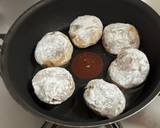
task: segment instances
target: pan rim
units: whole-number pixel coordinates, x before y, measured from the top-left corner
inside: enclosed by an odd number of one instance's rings
[[[158,81],[157,86],[153,92],[141,103],[135,107],[125,113],[120,115],[113,119],[108,120],[108,119],[100,121],[92,122],[72,122],[60,120],[42,113],[37,110],[29,105],[26,101],[17,94],[15,89],[12,85],[10,79],[8,75],[9,74],[7,68],[6,69],[7,57],[7,47],[10,41],[9,41],[12,37],[12,35],[20,23],[24,21],[27,16],[31,15],[33,12],[39,9],[45,5],[51,3],[49,2],[54,2],[58,0],[44,0],[40,1],[35,4],[28,9],[17,19],[9,30],[4,40],[4,45],[2,49],[1,62],[1,74],[6,87],[9,92],[16,101],[24,108],[31,113],[36,115],[39,117],[41,117],[49,122],[54,123],[60,125],[72,127],[93,127],[100,126],[113,123],[118,122],[131,116],[135,114],[148,105],[156,96],[159,93],[160,89],[160,79],[159,82]],[[152,14],[154,18],[159,17],[157,13],[150,7],[142,1],[138,0],[130,0],[132,1],[122,0],[131,4],[131,3],[141,7],[148,13]]]

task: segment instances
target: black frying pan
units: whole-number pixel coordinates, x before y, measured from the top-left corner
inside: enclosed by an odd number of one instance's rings
[[[51,122],[58,124],[69,126],[96,126],[110,124],[119,121],[132,115],[143,108],[145,106],[157,95],[160,89],[160,34],[160,17],[152,9],[142,2],[138,0],[44,0],[36,4],[21,15],[11,28],[5,38],[1,53],[1,73],[7,88],[16,101],[22,105],[25,108],[33,113],[38,115]],[[76,90],[73,96],[61,105],[53,106],[49,106],[39,101],[34,94],[32,89],[31,80],[35,73],[42,68],[35,62],[33,54],[35,47],[37,43],[45,33],[56,30],[60,30],[68,35],[68,28],[72,20],[80,15],[84,15],[86,14],[95,15],[99,17],[105,25],[115,22],[126,22],[135,25],[139,31],[141,39],[141,49],[148,57],[151,67],[149,75],[145,83],[143,83],[140,87],[124,91],[127,99],[127,106],[124,112],[120,115],[112,119],[103,118],[95,114],[86,106],[82,97],[83,92],[83,88],[89,80],[85,80],[74,77],[76,84]],[[80,52],[87,51],[96,52],[102,55],[104,60],[106,60],[104,71],[98,76],[95,78],[102,78],[106,79],[106,72],[108,65],[115,57],[105,52],[100,42],[96,45],[86,49],[76,49],[75,47],[73,57]],[[65,67],[70,71],[70,63]]]

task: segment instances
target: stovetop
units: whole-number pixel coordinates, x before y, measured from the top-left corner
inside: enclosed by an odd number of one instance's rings
[[[0,79],[0,102],[1,100],[0,107],[0,128],[41,128],[42,126],[45,122],[44,120],[31,114],[32,113],[27,112],[16,103],[9,94],[5,87],[5,86],[1,78]],[[160,128],[160,113],[159,109],[160,103],[160,97],[156,97],[150,105],[143,110],[137,114],[121,122],[123,128]],[[11,25],[22,12],[35,3],[40,0],[0,0],[0,33],[6,33],[10,27]],[[160,0],[142,0],[147,3],[151,6],[160,14]],[[0,43],[2,43],[1,39]]]

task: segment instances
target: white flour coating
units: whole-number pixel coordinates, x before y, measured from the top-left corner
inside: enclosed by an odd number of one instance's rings
[[[103,27],[103,25],[99,18],[95,16],[85,15],[84,16],[80,16],[73,21],[70,25],[69,33],[72,40],[75,45],[80,48],[85,48],[95,44],[98,42],[102,35]]]
[[[119,23],[113,23],[115,24],[111,24],[105,27],[103,33],[103,45],[106,50],[107,51],[113,54],[118,54],[122,49],[129,48],[139,48],[140,42],[140,40],[138,32],[134,26],[129,24]]]
[[[65,69],[63,68],[57,67],[53,67],[51,68],[47,68],[40,71],[34,76],[32,80],[32,84],[34,89],[34,91],[38,98],[42,101],[49,104],[60,104],[69,98],[73,93],[75,89],[75,84],[71,74]]]
[[[130,88],[135,87],[143,83],[147,76],[149,72],[150,67],[149,62],[145,54],[139,50],[138,49],[130,48],[131,49],[122,50],[115,60],[110,65],[108,70],[110,78],[116,83],[120,86],[124,88]]]
[[[94,111],[102,116],[110,118],[112,118],[118,115],[123,112],[124,108],[125,110],[126,101],[125,97],[119,88],[115,85],[107,82],[102,79],[93,79],[95,80],[91,80],[87,85],[84,94],[84,98],[88,106]]]
[[[37,62],[41,65],[52,66],[61,66],[67,63],[68,63],[71,58],[73,51],[73,47],[68,37],[62,33],[58,31],[54,31],[56,32],[51,32],[46,34],[38,43],[35,52],[35,58]]]

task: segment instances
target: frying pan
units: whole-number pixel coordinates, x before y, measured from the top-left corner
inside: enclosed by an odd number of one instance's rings
[[[42,0],[23,13],[16,21],[10,29],[4,39],[4,43],[1,47],[1,74],[8,90],[15,100],[26,109],[50,122],[66,126],[97,126],[111,124],[119,121],[128,117],[141,110],[145,106],[159,93],[160,89],[160,35],[159,37],[160,29],[160,18],[156,12],[144,3],[138,0]],[[86,106],[82,97],[84,87],[90,79],[80,79],[73,75],[76,85],[76,90],[72,97],[60,105],[54,106],[50,106],[40,102],[34,94],[31,82],[31,80],[35,73],[43,68],[36,63],[33,55],[35,47],[37,43],[45,33],[52,31],[59,30],[67,34],[70,23],[78,16],[86,14],[98,16],[103,22],[104,26],[116,22],[130,23],[136,26],[139,32],[141,39],[141,45],[140,49],[147,55],[151,67],[149,75],[146,81],[139,87],[128,90],[123,90],[127,100],[127,105],[125,111],[115,118],[109,119],[101,117],[95,114]],[[79,53],[87,51],[94,52],[101,55],[105,63],[103,72],[95,78],[102,78],[109,81],[106,77],[107,68],[115,56],[111,55],[105,51],[101,44],[101,39],[98,44],[85,49],[79,49],[74,47],[73,57]],[[70,63],[64,67],[72,73]]]

